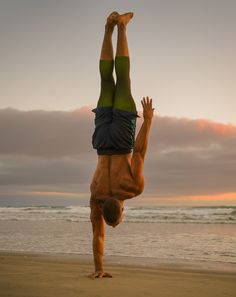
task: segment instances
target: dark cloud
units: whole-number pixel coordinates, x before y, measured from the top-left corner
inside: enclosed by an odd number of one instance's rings
[[[0,197],[12,194],[28,193],[38,191],[42,192],[89,193],[89,183],[96,165],[96,153],[91,147],[91,138],[93,131],[93,122],[94,116],[88,107],[69,112],[55,111],[20,111],[12,109],[0,110],[0,185],[2,193]],[[195,120],[166,117],[155,117],[153,123],[145,166],[145,174],[146,186],[144,195],[167,196],[173,197],[181,195],[203,195],[230,192],[236,192],[235,178],[236,174],[236,127],[230,124],[226,125],[206,120]],[[137,126],[140,128],[141,118]]]
[[[13,154],[32,155],[48,157],[59,157],[67,155],[76,155],[91,152],[90,140],[92,132],[93,116],[92,112],[87,108],[84,108],[70,112],[52,111],[20,111],[12,109],[0,110],[0,135],[1,139],[0,154]]]

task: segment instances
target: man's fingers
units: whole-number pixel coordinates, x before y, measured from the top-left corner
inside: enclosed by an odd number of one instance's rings
[[[96,272],[88,276],[90,278],[94,280],[96,278],[112,278],[112,275],[108,273],[104,272]]]
[[[152,109],[152,98],[150,98],[147,96],[146,97],[142,97],[144,98],[141,100],[142,107],[145,109],[148,108]]]
[[[143,97],[143,100],[140,102],[143,102],[145,104],[151,104],[152,103],[152,99],[150,98],[148,97],[150,96]]]
[[[112,275],[108,273],[104,273],[103,276],[104,277],[112,278]]]
[[[102,273],[96,272],[94,273],[90,274],[92,275],[87,276],[92,279],[99,278],[103,277],[102,276]]]
[[[88,278],[95,279],[95,277],[96,273],[94,273],[87,276],[90,277]]]

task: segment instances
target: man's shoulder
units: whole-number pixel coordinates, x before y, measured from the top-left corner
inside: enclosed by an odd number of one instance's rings
[[[91,212],[90,217],[91,221],[96,221],[101,219],[102,217],[102,202],[98,200],[93,196],[91,196],[90,200],[90,204]]]
[[[91,195],[90,200],[90,204],[100,204],[101,202],[101,198],[100,200],[97,196],[96,198],[96,195]]]
[[[101,206],[104,204],[105,200],[110,198],[111,197],[106,197],[104,194],[102,197],[95,195],[91,195],[90,201],[90,205],[94,205]]]

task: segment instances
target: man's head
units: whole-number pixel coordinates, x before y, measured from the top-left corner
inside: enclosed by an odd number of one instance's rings
[[[120,223],[121,223],[122,219],[123,207],[123,201],[121,201],[115,198],[108,198],[110,199],[106,199],[102,207],[103,217],[107,224],[114,227]]]

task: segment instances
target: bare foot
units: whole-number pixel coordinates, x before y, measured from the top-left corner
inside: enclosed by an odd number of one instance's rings
[[[134,14],[131,12],[129,12],[122,15],[119,15],[117,19],[117,21],[118,25],[123,24],[123,25],[127,25],[130,20],[132,19]]]
[[[119,18],[119,13],[115,11],[111,13],[107,18],[106,26],[113,30],[115,25],[117,24],[118,16]]]

